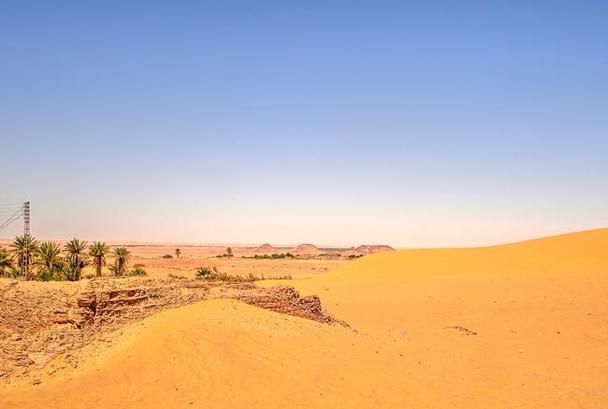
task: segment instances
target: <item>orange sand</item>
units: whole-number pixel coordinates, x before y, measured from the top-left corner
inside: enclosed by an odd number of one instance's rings
[[[322,276],[288,282],[306,293],[319,294],[326,308],[338,318],[348,321],[357,331],[323,325],[250,307],[233,301],[207,301],[157,315],[135,326],[114,342],[111,350],[95,355],[87,365],[46,376],[41,385],[0,390],[0,408],[419,408],[605,408],[608,403],[608,229],[501,246],[473,249],[417,250],[378,254],[355,261]],[[466,327],[477,335],[466,335],[452,326]]]

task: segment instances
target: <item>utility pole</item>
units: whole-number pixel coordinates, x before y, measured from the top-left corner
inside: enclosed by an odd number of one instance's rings
[[[24,231],[24,240],[26,240],[26,245],[23,253],[22,268],[22,275],[27,278],[29,275],[29,264],[30,254],[29,256],[30,246],[30,202],[28,201],[23,204]]]
[[[30,202],[28,201],[24,202],[23,206],[24,226],[24,235],[30,236]]]

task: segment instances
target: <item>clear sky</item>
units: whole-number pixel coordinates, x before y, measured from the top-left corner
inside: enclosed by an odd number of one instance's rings
[[[485,244],[608,225],[608,4],[604,1],[197,1],[125,1],[58,1],[3,1],[0,5],[0,201],[32,200],[32,231],[37,237],[192,242],[360,244],[385,243],[403,247]],[[19,226],[14,226],[0,237],[18,234]]]

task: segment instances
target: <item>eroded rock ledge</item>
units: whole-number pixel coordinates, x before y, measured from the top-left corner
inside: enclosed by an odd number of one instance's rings
[[[302,297],[296,290],[290,287],[259,288],[252,283],[229,283],[180,278],[127,278],[123,279],[101,279],[71,283],[44,283],[9,281],[0,282],[0,380],[6,381],[26,374],[33,369],[41,369],[51,360],[60,355],[66,355],[98,338],[160,311],[186,305],[200,300],[221,298],[236,299],[251,305],[281,313],[329,324],[338,323],[346,326],[324,311],[317,296]]]

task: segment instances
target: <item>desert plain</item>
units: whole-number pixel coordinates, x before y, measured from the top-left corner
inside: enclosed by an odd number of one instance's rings
[[[19,297],[41,297],[40,306],[53,299],[78,312],[104,300],[106,309],[95,306],[98,315],[89,321],[68,318],[70,311],[50,311],[62,319],[31,318],[34,302],[22,322],[39,324],[39,332],[30,332],[10,319],[13,309],[0,316],[0,369],[0,408],[45,408],[468,408],[607,408],[608,400],[608,228],[489,247],[384,251],[355,258],[308,254],[292,259],[248,259],[255,250],[234,248],[233,258],[217,257],[225,246],[205,248],[180,246],[181,258],[161,258],[174,252],[175,244],[132,246],[133,262],[144,265],[150,276],[125,279],[85,279],[77,283],[0,281],[0,295],[5,307],[19,305]],[[266,277],[291,276],[223,287],[210,284],[201,288],[193,274],[203,264],[236,274],[262,274]],[[46,349],[67,339],[80,341],[62,344],[49,359],[40,359]],[[155,292],[160,284],[170,287],[170,294]]]

